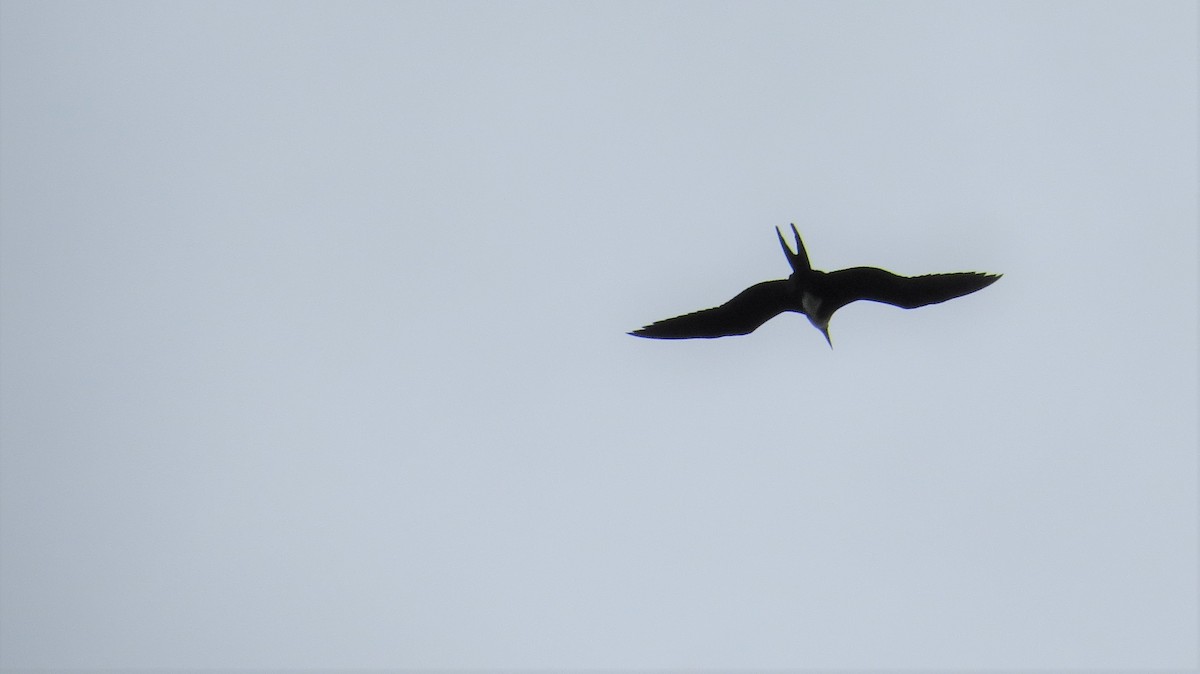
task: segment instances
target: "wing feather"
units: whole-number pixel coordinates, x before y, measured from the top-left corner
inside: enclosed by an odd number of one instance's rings
[[[838,289],[837,296],[831,300],[836,308],[857,300],[865,300],[885,303],[904,308],[910,309],[942,302],[976,292],[994,283],[1001,275],[972,272],[933,274],[910,277],[894,274],[882,269],[866,267],[856,267],[828,273],[829,285]]]
[[[770,319],[788,308],[788,293],[787,282],[782,279],[757,284],[745,290],[727,302],[719,306],[659,321],[629,333],[635,336],[660,339],[712,338],[748,334]]]

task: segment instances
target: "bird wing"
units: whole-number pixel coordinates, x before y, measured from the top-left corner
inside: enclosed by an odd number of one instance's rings
[[[789,293],[786,280],[775,280],[760,283],[750,287],[720,306],[656,322],[629,333],[635,336],[660,339],[712,338],[748,334],[770,319],[788,308]]]
[[[863,300],[881,302],[908,309],[942,302],[981,290],[999,279],[1000,275],[971,272],[936,274],[908,277],[895,274],[882,269],[867,267],[856,267],[828,273],[829,286],[837,288],[836,296],[829,298],[834,310],[854,301]]]

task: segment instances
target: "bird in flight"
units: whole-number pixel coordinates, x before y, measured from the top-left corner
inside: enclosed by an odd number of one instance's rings
[[[813,269],[798,231],[792,223],[796,247],[794,252],[776,227],[778,238],[793,271],[789,278],[762,282],[750,287],[720,306],[658,321],[629,333],[634,336],[658,339],[711,338],[749,334],[770,319],[785,311],[801,313],[823,334],[830,346],[829,323],[832,316],[839,308],[858,300],[870,300],[909,309],[942,302],[981,290],[998,280],[1001,275],[975,272],[944,273],[907,277],[874,267],[854,267],[826,273]]]

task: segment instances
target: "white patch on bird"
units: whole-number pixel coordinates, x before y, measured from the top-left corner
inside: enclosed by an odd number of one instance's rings
[[[818,297],[806,291],[802,294],[801,303],[802,307],[807,316],[814,317],[819,309],[821,303]]]

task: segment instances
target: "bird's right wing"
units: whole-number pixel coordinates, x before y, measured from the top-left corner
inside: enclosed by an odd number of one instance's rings
[[[788,294],[787,281],[775,280],[757,284],[745,290],[721,306],[700,311],[656,322],[627,334],[647,338],[666,339],[711,338],[748,334],[770,319],[788,308]]]
[[[835,309],[855,300],[877,301],[908,309],[942,302],[978,291],[998,280],[1000,275],[971,272],[933,274],[911,277],[897,275],[882,269],[866,267],[856,267],[828,273],[827,277],[837,289],[836,297],[829,298]]]

